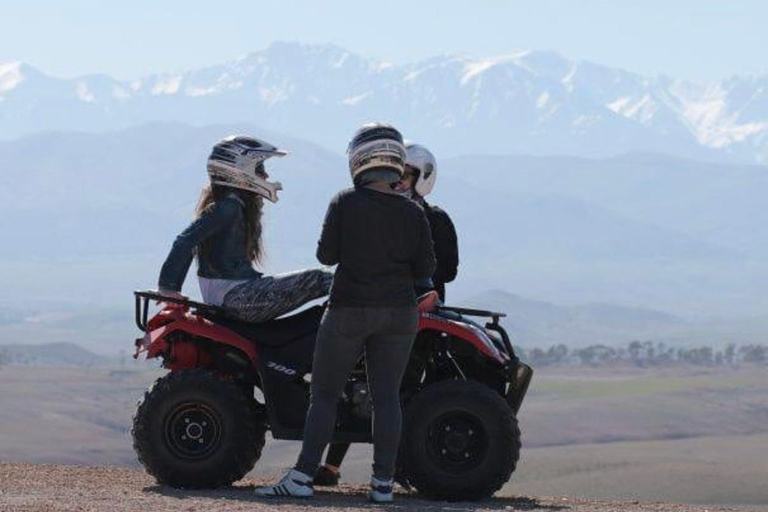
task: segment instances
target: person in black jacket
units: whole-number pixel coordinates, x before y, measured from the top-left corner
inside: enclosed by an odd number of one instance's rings
[[[256,489],[258,496],[273,497],[283,496],[308,497],[313,495],[312,484],[324,451],[334,432],[337,404],[349,373],[364,353],[373,404],[374,463],[369,499],[386,502],[393,500],[393,479],[402,423],[402,416],[399,391],[418,327],[418,316],[413,281],[431,277],[435,270],[435,258],[429,225],[422,206],[396,193],[392,186],[403,177],[406,152],[400,133],[390,125],[368,124],[358,130],[350,143],[348,151],[350,169],[355,187],[339,192],[329,205],[318,244],[317,257],[322,264],[337,265],[328,308],[322,319],[317,336],[311,384],[311,398],[304,431],[302,450],[296,465],[276,484]]]
[[[432,153],[425,147],[418,144],[406,143],[406,166],[403,179],[396,185],[396,189],[406,196],[411,198],[424,208],[431,230],[437,262],[435,272],[432,277],[433,288],[438,292],[441,301],[445,303],[445,284],[451,282],[456,278],[459,261],[457,235],[453,224],[448,214],[437,206],[428,204],[424,198],[432,191],[437,178],[437,169],[436,160]],[[418,291],[426,291],[430,287],[417,282]]]
[[[447,213],[439,207],[428,204],[424,199],[432,190],[436,181],[437,173],[436,161],[432,153],[424,146],[406,142],[406,164],[403,179],[396,184],[395,189],[402,194],[418,203],[424,208],[430,227],[436,259],[436,269],[431,278],[417,280],[415,284],[416,292],[419,296],[432,289],[437,290],[441,301],[445,303],[445,284],[455,279],[459,263],[457,237],[453,223]],[[349,448],[349,443],[332,443],[329,448],[325,463],[319,470],[315,477],[315,486],[336,486],[341,478],[339,469]]]

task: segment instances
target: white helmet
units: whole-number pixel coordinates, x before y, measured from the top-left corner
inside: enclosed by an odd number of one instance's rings
[[[414,188],[417,194],[422,197],[426,197],[432,190],[436,181],[437,175],[437,169],[436,160],[433,154],[424,146],[407,141],[405,144],[406,150],[406,159],[405,164],[418,170],[418,176]]]
[[[277,192],[283,188],[279,182],[269,182],[264,175],[263,162],[272,156],[283,156],[288,153],[266,142],[249,136],[236,136],[232,135],[215,144],[208,159],[207,169],[212,184],[221,185],[255,192],[273,202],[278,200]]]
[[[355,133],[348,146],[347,152],[349,161],[349,169],[354,182],[364,172],[375,169],[396,172],[395,181],[401,177],[404,171],[405,149],[402,136],[398,130],[391,125],[380,123],[368,123],[361,126]]]

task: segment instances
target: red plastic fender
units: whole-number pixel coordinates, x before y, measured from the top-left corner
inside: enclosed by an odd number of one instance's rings
[[[202,368],[208,367],[211,363],[212,358],[206,350],[202,350],[197,344],[192,341],[184,340],[175,340],[170,347],[170,357],[164,361],[164,367],[174,371],[185,369]]]
[[[228,329],[219,326],[199,316],[184,314],[171,322],[147,333],[148,341],[147,345],[147,359],[156,357],[160,354],[168,351],[170,345],[166,339],[171,332],[180,331],[210,339],[214,342],[234,347],[242,351],[249,359],[254,367],[257,368],[258,356],[255,344],[249,340]],[[185,361],[193,357],[189,352],[189,347],[180,348],[179,355],[183,354]]]
[[[429,313],[421,312],[419,320],[419,331],[426,330],[432,330],[440,332],[444,332],[457,337],[466,341],[486,356],[502,364],[506,361],[504,358],[489,339],[485,343],[476,332],[477,328],[472,328],[464,324]]]

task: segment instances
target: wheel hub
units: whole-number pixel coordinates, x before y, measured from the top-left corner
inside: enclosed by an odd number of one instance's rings
[[[479,465],[485,458],[488,452],[489,444],[487,435],[480,419],[466,411],[451,411],[435,419],[430,425],[429,434],[428,452],[434,463],[445,470],[457,474],[465,473]]]
[[[192,439],[200,439],[203,433],[203,429],[201,425],[197,423],[190,423],[186,429],[186,436]]]
[[[445,436],[445,443],[449,451],[453,453],[460,453],[467,446],[468,442],[468,438],[461,434],[457,433],[453,433]]]
[[[188,460],[199,460],[210,456],[218,447],[221,441],[222,433],[221,424],[218,413],[213,409],[204,404],[196,403],[186,403],[178,406],[167,416],[164,425],[166,445],[175,456]]]

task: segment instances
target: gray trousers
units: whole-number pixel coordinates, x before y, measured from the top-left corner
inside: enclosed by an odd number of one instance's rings
[[[373,474],[378,478],[386,480],[393,478],[402,425],[402,417],[399,391],[418,326],[418,315],[415,307],[386,308],[372,307],[330,308],[323,317],[317,337],[311,384],[311,401],[307,416],[301,453],[296,466],[299,471],[312,476],[316,473],[324,450],[332,437],[336,421],[337,404],[349,374],[363,353],[365,353],[369,387],[373,403],[373,431],[374,451]]]
[[[225,295],[222,306],[233,313],[242,320],[254,323],[268,321],[289,312],[310,301],[328,295],[333,279],[333,272],[326,269],[313,269],[311,270],[302,270],[271,276],[264,276],[249,281],[235,287]]]

